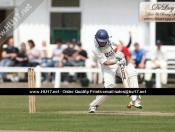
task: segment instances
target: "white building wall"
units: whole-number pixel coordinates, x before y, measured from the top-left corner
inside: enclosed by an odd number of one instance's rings
[[[21,24],[15,32],[16,40],[17,45],[20,45],[21,42],[26,42],[30,39],[34,40],[35,43],[38,47],[41,46],[41,42],[44,40],[46,40],[47,44],[50,44],[50,26],[49,22],[50,20],[49,15],[48,4],[48,0],[45,0],[28,18]]]
[[[20,6],[18,5],[22,4],[22,2],[26,1],[24,0],[12,0],[14,1],[14,5],[16,6]]]
[[[134,41],[139,43],[141,47],[148,44],[145,43],[145,37],[144,39],[145,34],[144,30],[145,26],[144,23],[140,22],[138,17],[139,11],[139,3],[143,1],[144,0],[131,0],[133,1],[125,0],[82,0],[82,23],[81,36],[81,40],[85,49],[91,51],[91,48],[93,44],[95,34],[98,29],[102,28],[106,29],[114,41],[118,40],[122,40],[125,44],[127,44],[129,40],[129,36],[128,31],[129,29],[132,33],[132,43],[131,47],[133,48]]]
[[[81,39],[83,46],[83,48],[89,51],[89,55],[92,54],[91,49],[94,39],[95,34],[98,29],[103,28],[107,30],[114,41],[118,40],[122,40],[125,45],[129,42],[129,37],[128,30],[132,31],[132,42],[131,49],[133,49],[133,43],[138,42],[141,47],[148,49],[151,47],[155,47],[154,43],[150,43],[150,35],[149,31],[152,32],[156,32],[150,30],[150,23],[143,23],[139,21],[139,3],[145,0],[131,0],[133,1],[127,0],[80,0],[80,8],[69,8],[68,10],[64,8],[57,8],[49,9],[50,4],[51,0],[45,0],[14,32],[15,42],[15,46],[20,46],[20,42],[26,42],[30,39],[33,39],[37,46],[41,46],[42,40],[46,40],[47,43],[50,44],[50,14],[49,16],[51,10],[55,10],[61,12],[70,12],[72,11],[77,12],[81,12]],[[2,1],[0,4],[0,9],[12,9],[21,4],[25,0],[7,0],[11,4],[7,5],[2,5]],[[171,46],[162,46],[168,50],[175,48]]]

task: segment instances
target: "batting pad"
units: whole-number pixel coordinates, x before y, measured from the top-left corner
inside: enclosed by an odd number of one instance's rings
[[[139,88],[138,83],[137,73],[135,68],[134,67],[131,63],[129,63],[126,70],[128,75],[128,77],[130,84],[130,88]]]
[[[139,88],[137,74],[136,70],[132,64],[130,64],[132,63],[128,64],[127,69],[128,78],[130,83],[130,88]],[[137,100],[137,99],[141,99],[140,95],[131,95],[130,98],[133,102]]]
[[[111,96],[106,95],[98,95],[94,101],[90,103],[90,107],[97,106],[95,107],[99,107]]]
[[[130,97],[131,101],[135,102],[137,99],[140,100],[141,100],[141,96],[139,95],[131,95]]]

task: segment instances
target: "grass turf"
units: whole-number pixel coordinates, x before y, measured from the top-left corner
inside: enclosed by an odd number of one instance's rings
[[[98,110],[96,114],[88,114],[88,109],[89,103],[96,97],[92,96],[36,96],[36,105],[37,113],[33,114],[28,114],[28,96],[0,96],[0,130],[23,130],[46,131],[73,131],[80,132],[78,131],[89,132],[107,132],[111,131],[116,132],[145,132],[149,131],[154,132],[175,132],[175,106],[174,99],[175,101],[175,96],[142,96],[142,101],[143,109],[139,110],[133,107],[131,109],[127,109],[126,106],[130,99],[125,96],[111,96]],[[163,114],[164,113],[169,113],[168,116]],[[134,115],[134,113],[141,114],[139,115]],[[158,112],[162,114],[157,114]]]

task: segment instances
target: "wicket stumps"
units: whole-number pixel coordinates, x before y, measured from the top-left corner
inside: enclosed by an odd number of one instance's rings
[[[28,68],[28,87],[31,88],[35,88],[35,80],[36,82],[35,77],[35,72],[33,68]],[[29,113],[35,113],[36,112],[36,108],[35,95],[29,95]]]

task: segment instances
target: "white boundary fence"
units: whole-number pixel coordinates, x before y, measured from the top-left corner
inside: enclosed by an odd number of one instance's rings
[[[46,72],[46,73],[49,72],[56,72],[55,79],[56,80],[54,86],[56,88],[60,88],[61,76],[61,73],[66,72],[74,72],[79,73],[84,72],[88,73],[97,72],[101,72],[101,69],[99,68],[93,68],[77,67],[70,67],[56,68],[52,68],[37,66],[38,67],[34,68],[36,73],[36,88],[40,88],[41,86],[41,73]],[[164,73],[175,74],[175,70],[167,70],[155,69],[151,70],[141,69],[136,69],[138,73],[147,73],[147,72],[151,73],[155,73],[156,77],[156,88],[161,88],[161,73]],[[0,67],[0,72],[20,72],[18,73],[22,72],[27,73],[28,71],[28,67]],[[60,81],[58,81],[59,79]]]

